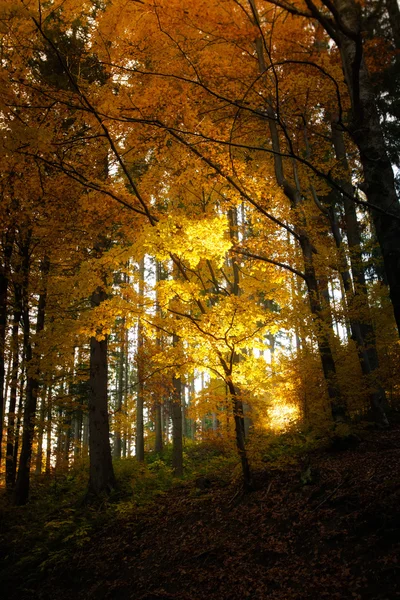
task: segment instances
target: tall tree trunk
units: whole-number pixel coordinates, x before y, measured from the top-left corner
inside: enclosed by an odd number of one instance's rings
[[[386,0],[386,7],[388,12],[390,25],[391,27],[393,40],[397,49],[400,49],[400,10],[398,0]]]
[[[90,461],[89,494],[98,495],[102,493],[112,491],[116,486],[115,476],[113,470],[109,432],[108,397],[108,359],[107,355],[108,341],[106,334],[102,339],[92,336],[90,342],[90,370],[89,393],[89,453]],[[99,288],[92,294],[91,301],[92,307],[98,307],[107,297],[103,289]]]
[[[231,208],[228,212],[229,232],[231,241],[236,245],[238,242],[238,214],[236,208]],[[231,283],[231,294],[237,297],[241,296],[240,281],[240,270],[238,264],[238,258],[233,255],[232,260],[233,281]],[[242,403],[241,409],[243,416],[243,428],[245,441],[248,437],[251,425],[250,408],[247,403]],[[240,356],[234,351],[234,358],[233,363],[238,364],[240,360]],[[246,228],[243,226],[243,239],[245,239],[246,232]],[[213,417],[213,430],[214,428],[214,415]]]
[[[82,457],[87,458],[89,451],[89,416],[88,412],[84,411],[82,417],[83,422],[82,441]]]
[[[195,378],[193,374],[190,379],[189,394],[189,402],[190,406],[193,402],[194,404],[195,392]],[[191,418],[191,439],[195,441],[196,435],[196,419]]]
[[[144,359],[143,352],[144,348],[143,325],[139,315],[138,326],[137,367],[137,400],[136,423],[136,457],[139,462],[144,462]],[[144,261],[144,257],[140,260],[139,271],[139,302],[143,309],[144,293],[144,280],[145,274]]]
[[[251,491],[253,487],[253,481],[247,454],[245,443],[245,430],[244,423],[243,404],[238,394],[238,391],[228,375],[227,383],[230,397],[232,404],[235,424],[236,446],[241,462],[244,487],[246,491]]]
[[[180,478],[183,474],[183,446],[182,423],[182,385],[181,378],[173,376],[173,392],[170,405],[171,407],[172,429],[172,464],[174,475]],[[174,343],[178,343],[176,338]]]
[[[155,402],[155,452],[162,455],[163,449],[163,438],[162,415],[162,405],[161,398],[157,398]],[[158,261],[156,261],[156,283],[158,284],[162,279],[161,263]],[[159,302],[158,293],[158,289],[156,292],[156,311],[157,315],[161,320],[162,316],[162,313]],[[161,349],[162,345],[161,331],[156,332],[157,337],[156,342],[158,347]]]
[[[155,409],[155,452],[161,455],[163,451],[163,447],[162,414],[162,406],[159,400],[157,399]]]
[[[396,194],[393,170],[386,148],[375,100],[374,90],[364,58],[360,4],[355,0],[333,0],[334,11],[332,19],[327,19],[311,0],[306,1],[313,17],[318,20],[339,47],[343,70],[351,101],[351,119],[346,128],[359,150],[364,177],[364,185],[363,189],[370,204],[370,209],[383,259],[390,290],[390,295],[399,334],[400,336],[400,205]],[[331,3],[324,0],[324,4],[331,10]]]
[[[21,377],[20,376],[19,397],[16,422],[15,431],[15,439],[13,455],[13,464],[12,481],[14,486],[16,478],[18,460],[19,456],[20,434],[22,420],[23,414],[24,396],[26,384],[26,362],[25,349],[23,349],[23,359]]]
[[[51,448],[52,440],[52,435],[51,437],[52,431],[52,388],[50,385],[48,395],[47,410],[46,433],[46,460],[45,471],[46,475],[49,475],[51,471],[51,462],[52,446]]]
[[[117,459],[121,457],[122,443],[121,418],[123,405],[125,373],[124,374],[125,366],[125,358],[127,337],[126,326],[126,320],[123,316],[120,326],[120,344],[117,379],[117,394],[115,412],[117,419],[116,419],[114,435],[114,455]]]
[[[64,422],[64,431],[62,449],[62,464],[64,470],[68,471],[69,467],[69,458],[72,436],[72,413],[71,409],[67,409]]]
[[[11,340],[12,362],[12,367],[9,408],[7,428],[6,463],[6,487],[8,491],[14,486],[15,480],[14,450],[15,444],[15,428],[16,406],[18,383],[19,361],[19,341],[18,337],[19,331],[19,326],[22,312],[21,299],[21,287],[16,279],[14,286],[15,291],[14,298],[14,307],[12,329]],[[16,272],[19,273],[19,268]]]
[[[63,462],[64,458],[63,448],[64,448],[66,424],[65,423],[67,412],[65,408],[66,402],[65,403],[66,394],[65,390],[66,384],[65,382],[66,376],[64,372],[59,382],[57,395],[58,399],[57,418],[56,443],[56,452],[55,471],[58,473],[63,470],[64,466]]]
[[[3,426],[4,420],[5,398],[4,392],[5,386],[5,346],[7,323],[8,293],[11,259],[14,241],[14,228],[7,230],[5,237],[3,260],[0,269],[0,463],[1,465],[2,455]]]
[[[336,155],[347,176],[340,181],[340,185],[347,194],[343,196],[343,203],[345,216],[346,232],[348,242],[351,268],[354,284],[354,293],[346,267],[341,270],[341,276],[347,297],[350,313],[352,337],[356,340],[362,373],[370,379],[369,384],[373,386],[370,396],[370,404],[375,420],[384,427],[388,425],[386,413],[387,402],[385,393],[376,376],[379,366],[379,361],[376,346],[375,332],[372,324],[369,307],[366,282],[361,249],[361,235],[354,202],[349,198],[353,193],[342,130],[336,124],[332,122],[332,139]],[[362,321],[356,320],[351,312],[351,306],[356,298],[359,312],[365,315]],[[335,239],[340,247],[339,234],[336,232]]]
[[[331,406],[331,412],[334,422],[339,422],[345,420],[347,413],[347,409],[343,398],[339,390],[336,374],[336,368],[330,343],[327,324],[324,318],[323,311],[320,300],[318,284],[314,268],[312,248],[308,237],[301,234],[300,241],[303,255],[307,288],[311,314],[313,315],[316,332],[317,343]]]
[[[38,425],[37,442],[37,449],[35,465],[35,474],[39,476],[42,472],[43,454],[43,439],[45,427],[46,404],[47,386],[43,386],[43,391],[41,395],[40,412],[40,417]]]
[[[24,505],[28,501],[30,481],[30,466],[35,423],[37,396],[39,385],[39,370],[38,366],[32,368],[33,350],[30,337],[29,308],[28,301],[28,272],[24,273],[24,286],[23,309],[24,333],[24,341],[27,375],[26,396],[24,413],[22,443],[18,472],[14,494],[14,503],[17,505]],[[42,281],[42,290],[39,297],[37,315],[36,334],[40,333],[44,327],[46,300],[47,296],[46,281],[50,266],[49,258],[45,257],[41,263]],[[29,267],[29,254],[24,263],[23,270]]]
[[[82,442],[83,420],[83,413],[81,408],[78,408],[75,412],[73,424],[73,447],[74,461],[80,457],[82,449]]]
[[[63,468],[63,448],[65,432],[64,431],[64,411],[61,405],[58,409],[57,433],[56,436],[57,443],[56,446],[56,455],[55,470],[58,474]],[[62,380],[60,386],[59,392],[59,396],[63,397],[64,394],[63,389],[64,384],[64,380]]]

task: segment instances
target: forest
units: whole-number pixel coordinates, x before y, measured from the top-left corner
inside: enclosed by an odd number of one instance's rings
[[[147,600],[362,598],[389,600],[398,595],[400,403],[400,8],[396,0],[0,0],[0,558],[0,582],[11,599],[121,598]]]

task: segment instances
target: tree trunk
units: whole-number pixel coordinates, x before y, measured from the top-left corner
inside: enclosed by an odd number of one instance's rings
[[[400,336],[400,205],[396,194],[393,170],[386,148],[375,100],[374,91],[363,55],[363,43],[361,29],[360,5],[354,0],[334,0],[334,4],[339,16],[333,25],[329,26],[320,12],[314,7],[314,15],[327,30],[339,47],[344,74],[350,96],[352,113],[350,122],[347,129],[359,150],[364,176],[364,191],[371,206],[370,210],[381,250],[390,291],[390,296],[398,331]]]
[[[386,427],[388,423],[386,414],[387,402],[385,392],[376,377],[376,373],[379,368],[379,361],[376,346],[375,332],[371,320],[367,293],[367,289],[361,249],[361,236],[354,202],[347,197],[353,193],[342,130],[333,122],[332,127],[332,140],[334,145],[336,156],[348,177],[340,181],[341,188],[349,194],[343,196],[346,230],[350,256],[350,261],[354,284],[354,293],[347,269],[342,269],[341,275],[347,298],[350,311],[350,323],[353,339],[356,340],[362,373],[370,379],[369,384],[373,386],[370,396],[370,403],[374,418],[378,423]],[[351,307],[354,299],[357,299],[358,310],[366,316],[363,321],[357,321],[351,313]],[[337,244],[341,244],[336,234]]]
[[[19,331],[19,325],[22,313],[21,300],[21,288],[17,281],[14,286],[15,290],[13,319],[11,339],[12,363],[9,410],[8,416],[7,431],[6,460],[6,487],[8,491],[14,486],[16,469],[14,463],[16,403],[18,384],[19,358],[19,341],[18,337]]]
[[[90,461],[89,494],[97,495],[111,491],[116,487],[116,483],[113,469],[109,433],[108,398],[108,359],[107,355],[108,341],[105,335],[102,340],[93,336],[90,341],[90,370],[89,393],[89,451]],[[92,295],[91,302],[93,307],[99,306],[106,298],[106,293],[99,287]]]
[[[13,248],[14,238],[14,229],[6,231],[3,263],[0,269],[0,463],[1,465],[2,455],[3,425],[4,421],[5,397],[4,393],[5,383],[5,344],[7,324],[7,319],[8,293],[10,270],[10,265]]]
[[[163,450],[163,446],[162,423],[162,407],[159,400],[157,399],[155,409],[155,452],[162,455]]]
[[[336,374],[336,369],[329,338],[329,327],[324,319],[319,294],[318,285],[313,263],[312,247],[307,236],[301,234],[300,243],[302,249],[305,268],[305,272],[310,308],[316,328],[316,335],[318,348],[331,406],[331,412],[334,422],[339,422],[346,419],[347,412],[345,403],[339,391]]]
[[[72,413],[71,409],[67,409],[65,418],[64,423],[64,430],[62,450],[62,463],[64,471],[68,471],[69,467],[69,458],[72,436]]]
[[[386,0],[386,7],[388,12],[390,25],[391,27],[393,40],[397,49],[400,49],[400,11],[399,7],[398,0]]]
[[[51,445],[52,441],[51,437],[52,429],[52,389],[50,386],[48,396],[47,411],[46,434],[46,460],[45,471],[46,475],[49,475],[51,471],[51,457],[52,451]]]
[[[89,449],[89,417],[88,412],[85,411],[82,416],[83,423],[82,440],[82,454],[85,459],[88,455]]]
[[[36,412],[37,396],[39,385],[39,369],[37,365],[33,370],[32,367],[33,351],[30,338],[30,331],[28,297],[28,274],[26,270],[29,265],[29,253],[23,265],[25,287],[24,288],[23,309],[24,333],[24,341],[27,375],[26,395],[23,426],[22,444],[16,484],[14,492],[14,503],[17,505],[24,505],[28,501],[30,481],[30,467]],[[46,256],[42,261],[41,268],[43,281],[42,284],[42,291],[39,297],[37,315],[36,334],[40,333],[44,327],[46,300],[47,294],[46,285],[46,281],[50,266],[49,260]]]
[[[244,487],[246,491],[251,491],[253,488],[253,482],[246,449],[245,444],[245,433],[243,409],[243,404],[238,395],[237,390],[229,376],[227,383],[233,409],[235,426],[236,444],[237,449],[241,462]]]
[[[58,417],[57,421],[56,444],[56,455],[55,468],[56,474],[63,470],[63,450],[65,434],[65,411],[63,408],[65,394],[64,390],[65,382],[65,375],[63,375],[60,381],[58,391],[58,397],[60,405],[58,406],[57,413]]]
[[[43,386],[43,392],[41,397],[40,412],[40,417],[38,425],[37,444],[37,449],[35,465],[35,474],[40,475],[42,471],[43,455],[43,440],[45,424],[46,402],[47,386]]]
[[[73,425],[73,445],[74,461],[80,457],[82,450],[82,443],[83,421],[83,412],[81,406],[75,411]]]
[[[118,365],[117,386],[117,394],[115,412],[117,418],[115,423],[114,440],[114,457],[119,458],[121,457],[122,445],[121,417],[123,404],[125,373],[124,374],[126,346],[126,328],[125,330],[126,320],[124,316],[121,321],[120,330],[120,345]]]
[[[21,380],[19,388],[19,399],[18,404],[16,424],[15,431],[15,439],[13,457],[13,468],[12,479],[13,485],[15,484],[19,452],[20,433],[23,413],[24,396],[24,392],[26,383],[26,374],[25,361],[26,363],[25,349],[23,352],[23,363],[21,376]]]
[[[180,478],[183,474],[183,447],[182,424],[182,410],[181,401],[182,385],[181,378],[173,376],[173,393],[170,405],[171,407],[172,429],[172,464],[174,475]]]
[[[139,462],[144,462],[144,360],[143,351],[144,347],[143,328],[140,316],[139,318],[138,323],[137,371],[137,377],[138,381],[137,386],[137,403],[136,426],[136,457]],[[139,303],[143,306],[144,292],[144,278],[145,274],[144,261],[143,257],[140,262],[139,271]]]

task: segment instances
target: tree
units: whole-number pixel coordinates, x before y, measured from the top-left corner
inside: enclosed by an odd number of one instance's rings
[[[113,468],[109,435],[108,404],[108,384],[107,335],[99,331],[96,335],[92,335],[90,342],[90,350],[89,413],[89,447],[90,465],[89,494],[99,495],[104,492],[110,492],[115,488],[116,484]],[[92,307],[97,308],[107,297],[104,290],[100,287],[92,294],[91,301]]]
[[[41,360],[37,353],[34,357],[34,352],[38,347],[37,342],[33,350],[30,330],[29,301],[27,292],[23,297],[22,311],[24,326],[24,350],[26,361],[27,376],[26,391],[26,398],[24,412],[22,444],[17,477],[14,493],[14,501],[16,505],[23,505],[28,501],[30,478],[30,468],[34,428],[34,421],[36,413],[37,398],[39,385],[39,363],[34,364],[34,359]],[[42,288],[39,297],[37,309],[36,337],[44,330],[47,293],[47,278],[50,268],[50,260],[46,255],[41,262],[40,268],[42,275]],[[26,293],[27,287],[29,264],[29,238],[26,244],[23,269],[24,283],[24,289]]]
[[[323,0],[322,4],[327,13],[317,7],[312,0],[304,0],[304,8],[278,1],[270,2],[297,16],[319,22],[339,49],[345,79],[349,94],[351,109],[347,123],[343,122],[341,114],[338,123],[349,134],[359,150],[359,157],[363,168],[364,182],[362,188],[367,198],[383,258],[390,289],[390,295],[398,330],[400,335],[400,283],[399,279],[400,253],[400,237],[399,233],[400,207],[396,192],[392,165],[387,151],[378,113],[374,90],[365,56],[360,5],[354,0],[336,0],[332,2]]]

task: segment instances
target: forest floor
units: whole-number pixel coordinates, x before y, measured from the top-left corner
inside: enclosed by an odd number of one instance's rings
[[[8,600],[126,599],[143,600],[262,600],[336,599],[391,600],[400,597],[400,426],[396,426],[387,431],[368,431],[360,439],[350,438],[348,443],[317,450],[279,467],[273,465],[256,474],[256,491],[243,496],[238,485],[213,476],[179,484],[162,494],[150,505],[135,510],[127,505],[109,519],[97,521],[96,530],[76,529],[73,535],[81,538],[66,555],[60,542],[47,549],[48,557],[43,560],[43,551],[34,559],[22,551],[18,554],[9,535],[18,531],[15,525],[0,530],[5,570],[0,587]],[[62,517],[53,515],[45,526],[49,529],[56,522],[62,527]],[[23,547],[23,531],[19,531],[20,538]]]

